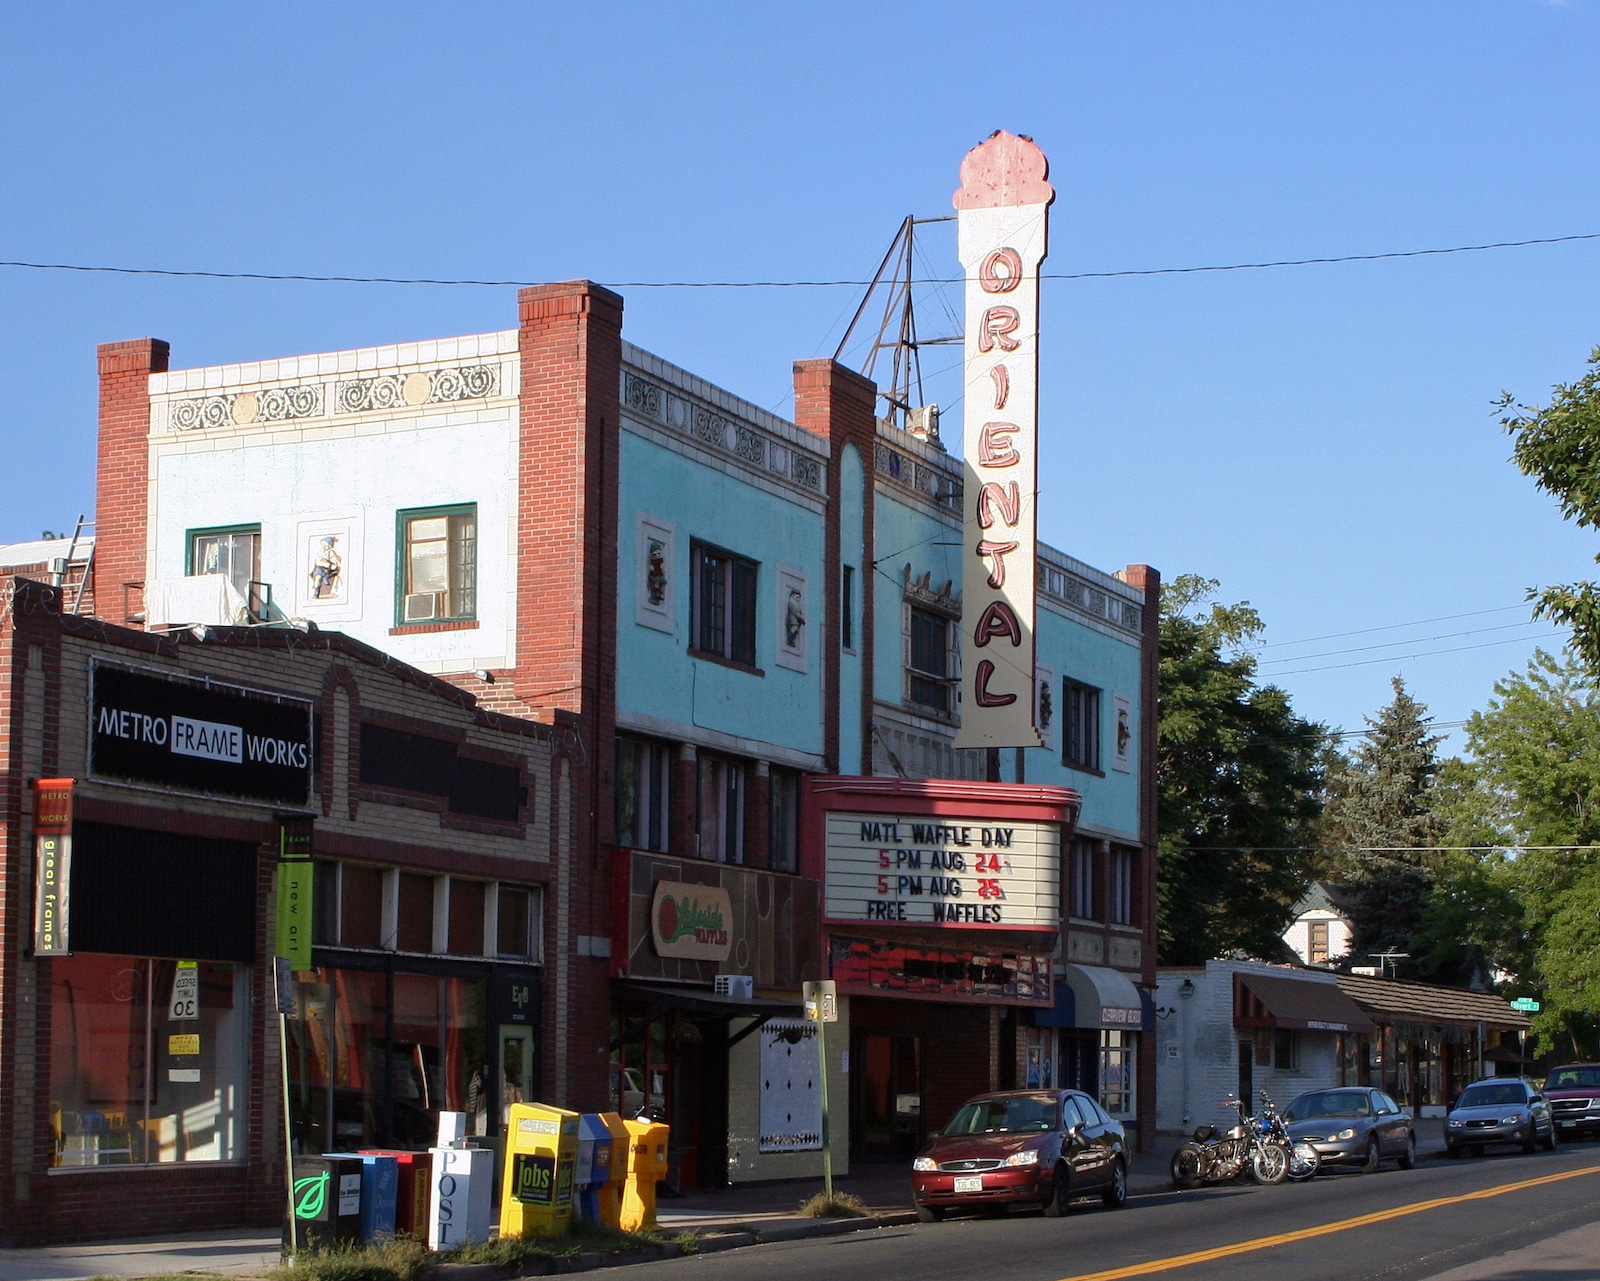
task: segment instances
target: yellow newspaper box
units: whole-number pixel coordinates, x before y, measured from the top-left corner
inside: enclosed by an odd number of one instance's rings
[[[630,1135],[620,1115],[612,1111],[598,1114],[612,1136],[607,1181],[597,1184],[598,1220],[601,1224],[614,1228],[620,1227],[624,1187],[628,1176]]]
[[[634,1231],[652,1229],[656,1226],[656,1182],[668,1175],[667,1151],[669,1128],[666,1124],[639,1120],[624,1120],[628,1134],[627,1171],[619,1225],[623,1230]]]
[[[507,1127],[500,1227],[501,1238],[562,1235],[567,1231],[572,1214],[580,1114],[541,1104],[512,1104]]]

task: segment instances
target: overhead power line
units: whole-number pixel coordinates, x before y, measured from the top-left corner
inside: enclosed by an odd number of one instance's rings
[[[1389,656],[1310,668],[1304,668],[1286,672],[1275,672],[1266,674],[1273,680],[1317,672],[1383,663],[1402,662],[1417,658],[1460,652],[1517,643],[1526,643],[1532,640],[1548,638],[1526,636],[1444,649]]]
[[[1514,623],[1469,629],[1427,637],[1411,637],[1393,641],[1279,658],[1260,659],[1261,666],[1301,663],[1323,658],[1410,645],[1430,643],[1485,633],[1547,625],[1540,620],[1525,620]]]
[[[1297,259],[1066,273],[1043,273],[1041,279],[1062,281],[1229,272],[1320,265],[1331,265],[1449,255],[1515,248],[1600,240],[1600,232],[1465,245],[1363,254],[1321,256]],[[186,278],[250,280],[284,282],[409,285],[504,288],[526,286],[548,282],[510,279],[334,275],[181,269],[16,260],[0,260],[0,267],[32,270]],[[598,282],[612,288],[655,289],[733,289],[864,288],[872,283],[862,279],[800,279],[796,280],[643,280]],[[950,285],[962,283],[962,277],[927,277],[910,282],[919,285]]]
[[[1443,621],[1452,621],[1463,618],[1474,617],[1529,608],[1525,602],[1520,604],[1417,620],[1411,622],[1378,626],[1288,641],[1266,642],[1262,648],[1278,648],[1324,641],[1430,624]]]
[[[1481,852],[1500,851],[1534,852],[1555,851],[1584,851],[1600,849],[1600,845],[1592,844],[1546,845],[1488,844],[1446,846],[1435,845],[1392,847],[1373,847],[1351,846],[1331,842],[1323,845],[1268,846],[1211,846],[1187,845],[1178,847],[1185,852],[1268,853],[1281,852],[1305,852],[1336,849],[1365,853]]]

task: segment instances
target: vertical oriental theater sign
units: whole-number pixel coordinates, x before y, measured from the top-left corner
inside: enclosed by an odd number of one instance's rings
[[[961,748],[1037,747],[1042,743],[1035,725],[1034,666],[1039,270],[1047,251],[1047,212],[1054,195],[1044,154],[1031,140],[1000,131],[970,151],[961,165],[961,186],[952,199],[958,213],[959,255],[965,270],[965,479],[961,726],[954,745]]]

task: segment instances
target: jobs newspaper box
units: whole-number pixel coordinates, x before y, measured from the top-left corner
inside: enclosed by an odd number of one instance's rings
[[[565,1234],[572,1216],[581,1114],[540,1104],[512,1104],[507,1130],[500,1227],[501,1238]]]

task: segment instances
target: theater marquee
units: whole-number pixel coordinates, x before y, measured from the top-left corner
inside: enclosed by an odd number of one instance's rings
[[[959,255],[966,274],[965,334],[964,491],[961,724],[955,742],[957,748],[1039,747],[1042,743],[1035,724],[1034,671],[1039,270],[1047,251],[1047,214],[1054,195],[1044,154],[1031,140],[1000,131],[970,151],[961,165],[961,186],[952,199],[958,214]]]
[[[835,811],[826,814],[825,859],[825,917],[828,921],[1043,931],[1055,930],[1058,924],[1061,824],[992,817],[933,816]]]

